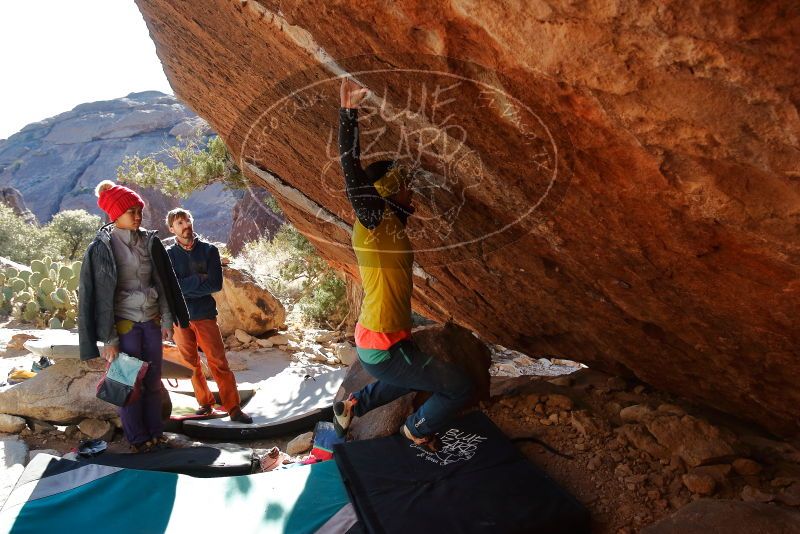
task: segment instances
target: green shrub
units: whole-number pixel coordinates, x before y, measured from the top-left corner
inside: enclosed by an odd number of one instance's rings
[[[7,258],[17,263],[28,264],[34,259],[46,254],[56,255],[59,246],[50,240],[49,236],[38,226],[26,223],[22,218],[15,214],[11,208],[0,202],[0,256]]]
[[[46,255],[59,260],[73,261],[81,257],[103,222],[100,218],[83,210],[69,210],[57,213],[48,224],[42,227],[26,223],[23,219],[14,213],[12,209],[4,204],[0,203],[0,256],[25,265],[31,264],[36,259]]]
[[[288,308],[296,306],[304,322],[315,325],[337,326],[347,314],[347,305],[345,281],[319,254],[312,244],[295,228],[287,223],[277,233],[271,241],[265,238],[247,244],[237,260],[253,272],[262,284]]]
[[[90,214],[84,210],[67,210],[58,213],[54,216],[44,229],[50,239],[58,249],[58,256],[67,260],[75,260],[81,258],[99,229],[103,225],[100,217]]]

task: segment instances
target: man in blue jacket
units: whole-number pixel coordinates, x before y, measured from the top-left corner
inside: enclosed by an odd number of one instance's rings
[[[215,246],[200,239],[193,231],[193,219],[190,211],[177,207],[168,213],[166,221],[170,231],[176,238],[175,244],[167,249],[189,310],[190,321],[188,328],[175,327],[174,339],[183,358],[193,367],[192,384],[199,404],[198,415],[211,415],[215,399],[209,388],[201,367],[198,351],[198,344],[205,354],[212,375],[219,388],[219,394],[223,408],[227,411],[232,421],[248,424],[252,423],[252,418],[241,410],[235,377],[228,364],[221,334],[216,321],[217,313],[216,304],[212,294],[222,289],[223,277],[219,251]]]

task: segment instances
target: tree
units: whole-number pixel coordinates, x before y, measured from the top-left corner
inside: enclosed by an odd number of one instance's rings
[[[57,247],[51,242],[46,234],[37,225],[27,223],[20,217],[7,205],[0,203],[0,255],[13,261],[27,265],[34,259],[40,258],[46,255],[57,255]]]
[[[122,183],[134,183],[143,187],[155,188],[170,196],[185,198],[213,183],[221,183],[231,189],[242,189],[249,185],[237,166],[221,138],[213,135],[207,141],[199,134],[186,139],[179,138],[177,145],[167,146],[161,151],[143,157],[139,155],[125,157],[121,166],[117,170],[118,181]]]
[[[58,213],[54,216],[44,229],[50,239],[58,249],[58,253],[63,259],[72,260],[79,259],[83,254],[101,226],[103,221],[98,216],[90,214],[84,210],[67,210]]]

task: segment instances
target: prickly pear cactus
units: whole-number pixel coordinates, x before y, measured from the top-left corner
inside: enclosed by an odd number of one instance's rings
[[[77,294],[81,265],[80,261],[65,263],[57,262],[48,257],[31,262],[31,271],[18,270],[10,267],[0,270],[0,312],[9,313],[21,320],[42,327],[70,329],[76,327],[77,313]]]

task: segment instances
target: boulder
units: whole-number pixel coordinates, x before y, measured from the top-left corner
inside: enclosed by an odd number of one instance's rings
[[[797,59],[800,55],[795,0],[660,2],[509,2],[428,2],[417,0],[344,2],[329,10],[326,3],[295,0],[204,3],[136,0],[174,91],[221,135],[247,178],[277,199],[287,219],[313,242],[327,260],[358,279],[350,233],[355,215],[343,191],[336,157],[337,99],[342,73],[354,73],[372,93],[362,117],[362,159],[402,159],[421,167],[425,176],[409,227],[416,253],[414,309],[431,319],[461,323],[491,342],[525,353],[566,357],[621,377],[632,378],[752,420],[788,435],[797,433],[800,363],[797,353],[799,279],[798,170]],[[431,86],[442,93],[429,114]]]
[[[62,424],[76,423],[85,418],[109,419],[116,416],[116,406],[96,398],[96,386],[102,375],[100,368],[93,368],[93,363],[82,362],[76,359],[58,360],[54,365],[44,369],[34,377],[0,392],[0,412]]]
[[[719,460],[729,458],[734,455],[734,450],[731,445],[733,438],[714,426],[703,420],[687,415],[680,417],[673,415],[665,415],[648,420],[645,424],[648,430],[662,446],[666,448],[670,453],[678,455],[691,467],[715,462]]]
[[[217,305],[218,315],[217,319],[223,338],[235,333],[237,329],[252,336],[260,335],[281,325],[285,319],[285,311],[283,305],[266,289],[258,284],[254,277],[247,271],[227,264],[223,269],[223,289],[213,295]]]
[[[0,414],[0,432],[7,433],[18,433],[26,427],[26,422],[23,418],[7,414]]]
[[[685,506],[672,515],[661,520],[641,530],[642,534],[706,534],[710,533],[743,534],[765,533],[786,534],[800,532],[800,512],[780,508],[772,505],[757,503],[751,503],[729,500],[701,499]]]
[[[312,446],[314,433],[312,432],[307,432],[297,436],[288,443],[286,447],[286,452],[290,455],[295,456],[310,450]]]

